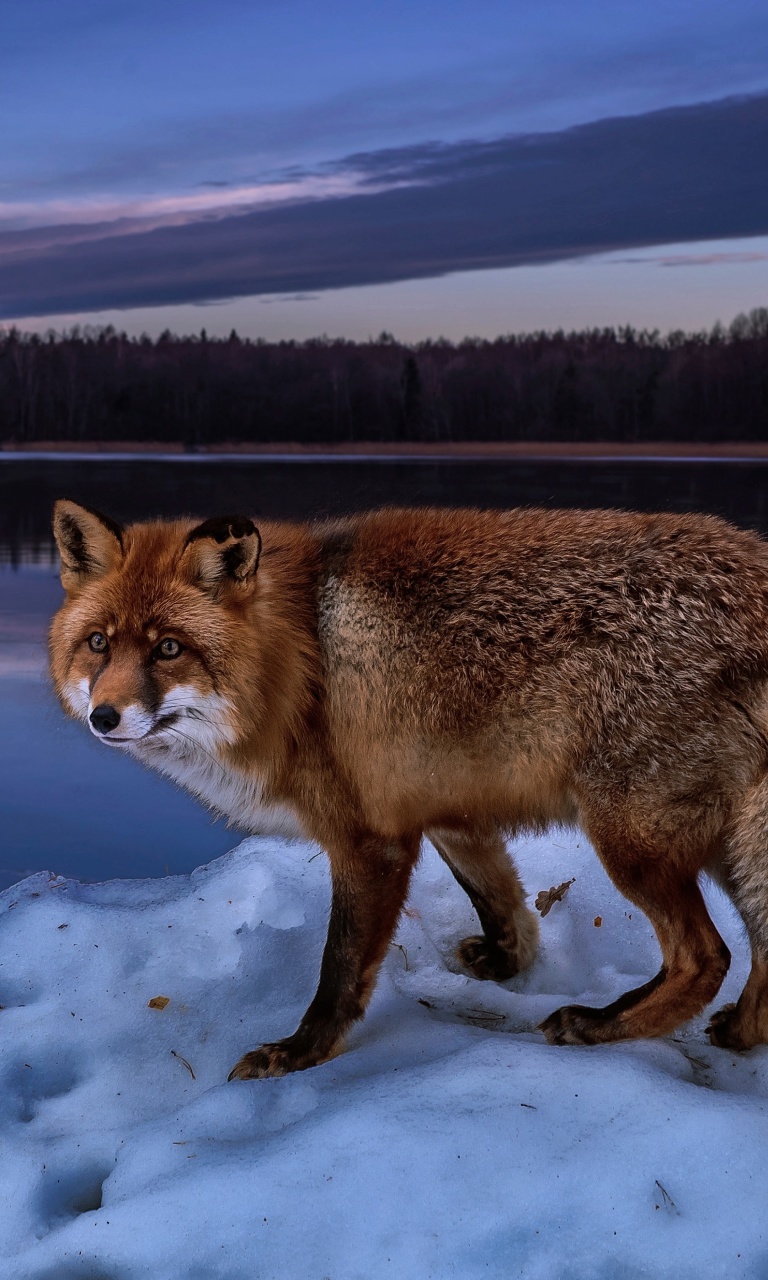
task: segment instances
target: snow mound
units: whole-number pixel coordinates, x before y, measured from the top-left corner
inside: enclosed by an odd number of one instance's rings
[[[561,1002],[604,1002],[655,973],[659,956],[648,922],[615,892],[583,838],[557,833],[516,843],[516,856],[530,895],[575,876],[575,883],[542,921],[542,950],[530,972],[505,984],[482,983],[459,971],[452,948],[478,926],[468,902],[429,845],[415,874],[408,906],[367,1014],[342,1056],[316,1069],[277,1080],[225,1083],[228,1071],[245,1049],[292,1032],[314,991],[331,894],[325,858],[307,845],[256,838],[189,876],[88,885],[40,872],[0,896],[0,1053],[2,1134],[0,1244],[3,1280],[367,1280],[372,1277],[557,1280],[768,1276],[768,1048],[737,1057],[708,1045],[703,1017],[666,1040],[593,1048],[552,1048],[533,1028]],[[713,890],[709,904],[735,959],[719,1002],[735,998],[746,976],[747,948],[730,905]]]

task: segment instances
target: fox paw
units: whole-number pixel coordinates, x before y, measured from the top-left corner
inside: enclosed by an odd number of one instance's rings
[[[605,1024],[602,1018],[602,1010],[581,1006],[564,1006],[554,1012],[536,1028],[543,1033],[548,1043],[555,1045],[590,1045],[598,1043],[607,1038],[604,1033]]]
[[[729,1003],[712,1015],[707,1029],[707,1033],[711,1042],[714,1046],[738,1052],[747,1051],[759,1043],[759,1038],[752,1038],[746,1034],[743,1025],[743,1020],[735,1003]]]
[[[302,1051],[291,1045],[289,1040],[262,1045],[257,1049],[245,1054],[238,1062],[228,1076],[228,1081],[280,1077],[295,1071],[307,1069],[327,1060],[327,1055]]]
[[[456,955],[460,962],[471,971],[476,978],[483,980],[493,980],[501,983],[514,976],[519,970],[519,966],[515,958],[484,936],[480,935],[465,938],[456,949]]]

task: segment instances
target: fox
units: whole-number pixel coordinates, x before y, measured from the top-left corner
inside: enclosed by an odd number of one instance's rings
[[[245,831],[299,834],[323,847],[331,864],[331,907],[317,990],[294,1034],[244,1052],[228,1079],[259,1079],[311,1068],[340,1054],[353,1023],[362,1018],[404,904],[423,837],[431,842],[475,908],[480,930],[457,944],[459,963],[477,979],[505,982],[532,964],[539,932],[507,843],[519,833],[566,825],[582,829],[618,890],[651,920],[662,955],[657,975],[603,1008],[570,1005],[554,1010],[538,1027],[551,1045],[593,1045],[668,1034],[715,1000],[731,957],[706,908],[700,881],[708,875],[726,890],[742,917],[752,948],[752,969],[740,998],[710,1016],[711,1043],[738,1052],[768,1041],[768,543],[713,516],[565,510],[386,509],[317,522],[258,521],[243,515],[121,524],[64,498],[55,504],[53,521],[65,598],[50,627],[50,673],[61,705],[104,743],[158,770]]]

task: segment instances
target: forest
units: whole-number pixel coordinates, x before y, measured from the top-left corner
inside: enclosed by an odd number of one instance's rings
[[[209,337],[204,330],[195,336],[130,337],[111,328],[79,328],[40,335],[0,329],[0,447],[22,447],[39,442],[166,442],[191,450],[229,443],[434,442],[471,441],[768,441],[768,308],[758,308],[723,326],[696,333],[601,329],[578,332],[541,332],[451,343],[441,338],[407,346],[386,333],[365,343],[323,337],[302,342]]]

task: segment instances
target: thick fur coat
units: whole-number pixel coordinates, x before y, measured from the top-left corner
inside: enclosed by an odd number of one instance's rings
[[[583,828],[618,888],[651,918],[663,955],[657,977],[603,1009],[567,1006],[541,1024],[552,1043],[587,1044],[668,1033],[716,996],[730,958],[706,910],[698,882],[704,871],[723,883],[742,914],[753,948],[753,971],[739,1002],[714,1015],[709,1032],[715,1043],[740,1050],[768,1040],[768,546],[712,517],[564,511],[385,510],[322,525],[259,523],[240,517],[118,526],[104,516],[62,500],[54,521],[67,597],[51,628],[51,669],[61,703],[103,740],[167,774],[248,831],[299,830],[323,845],[330,859],[334,895],[318,990],[295,1034],[246,1054],[231,1073],[238,1078],[280,1074],[318,1064],[340,1051],[351,1023],[361,1017],[400,913],[423,835],[432,840],[477,909],[481,932],[459,944],[459,958],[478,978],[505,980],[531,962],[538,932],[504,840],[517,831],[570,822]]]

